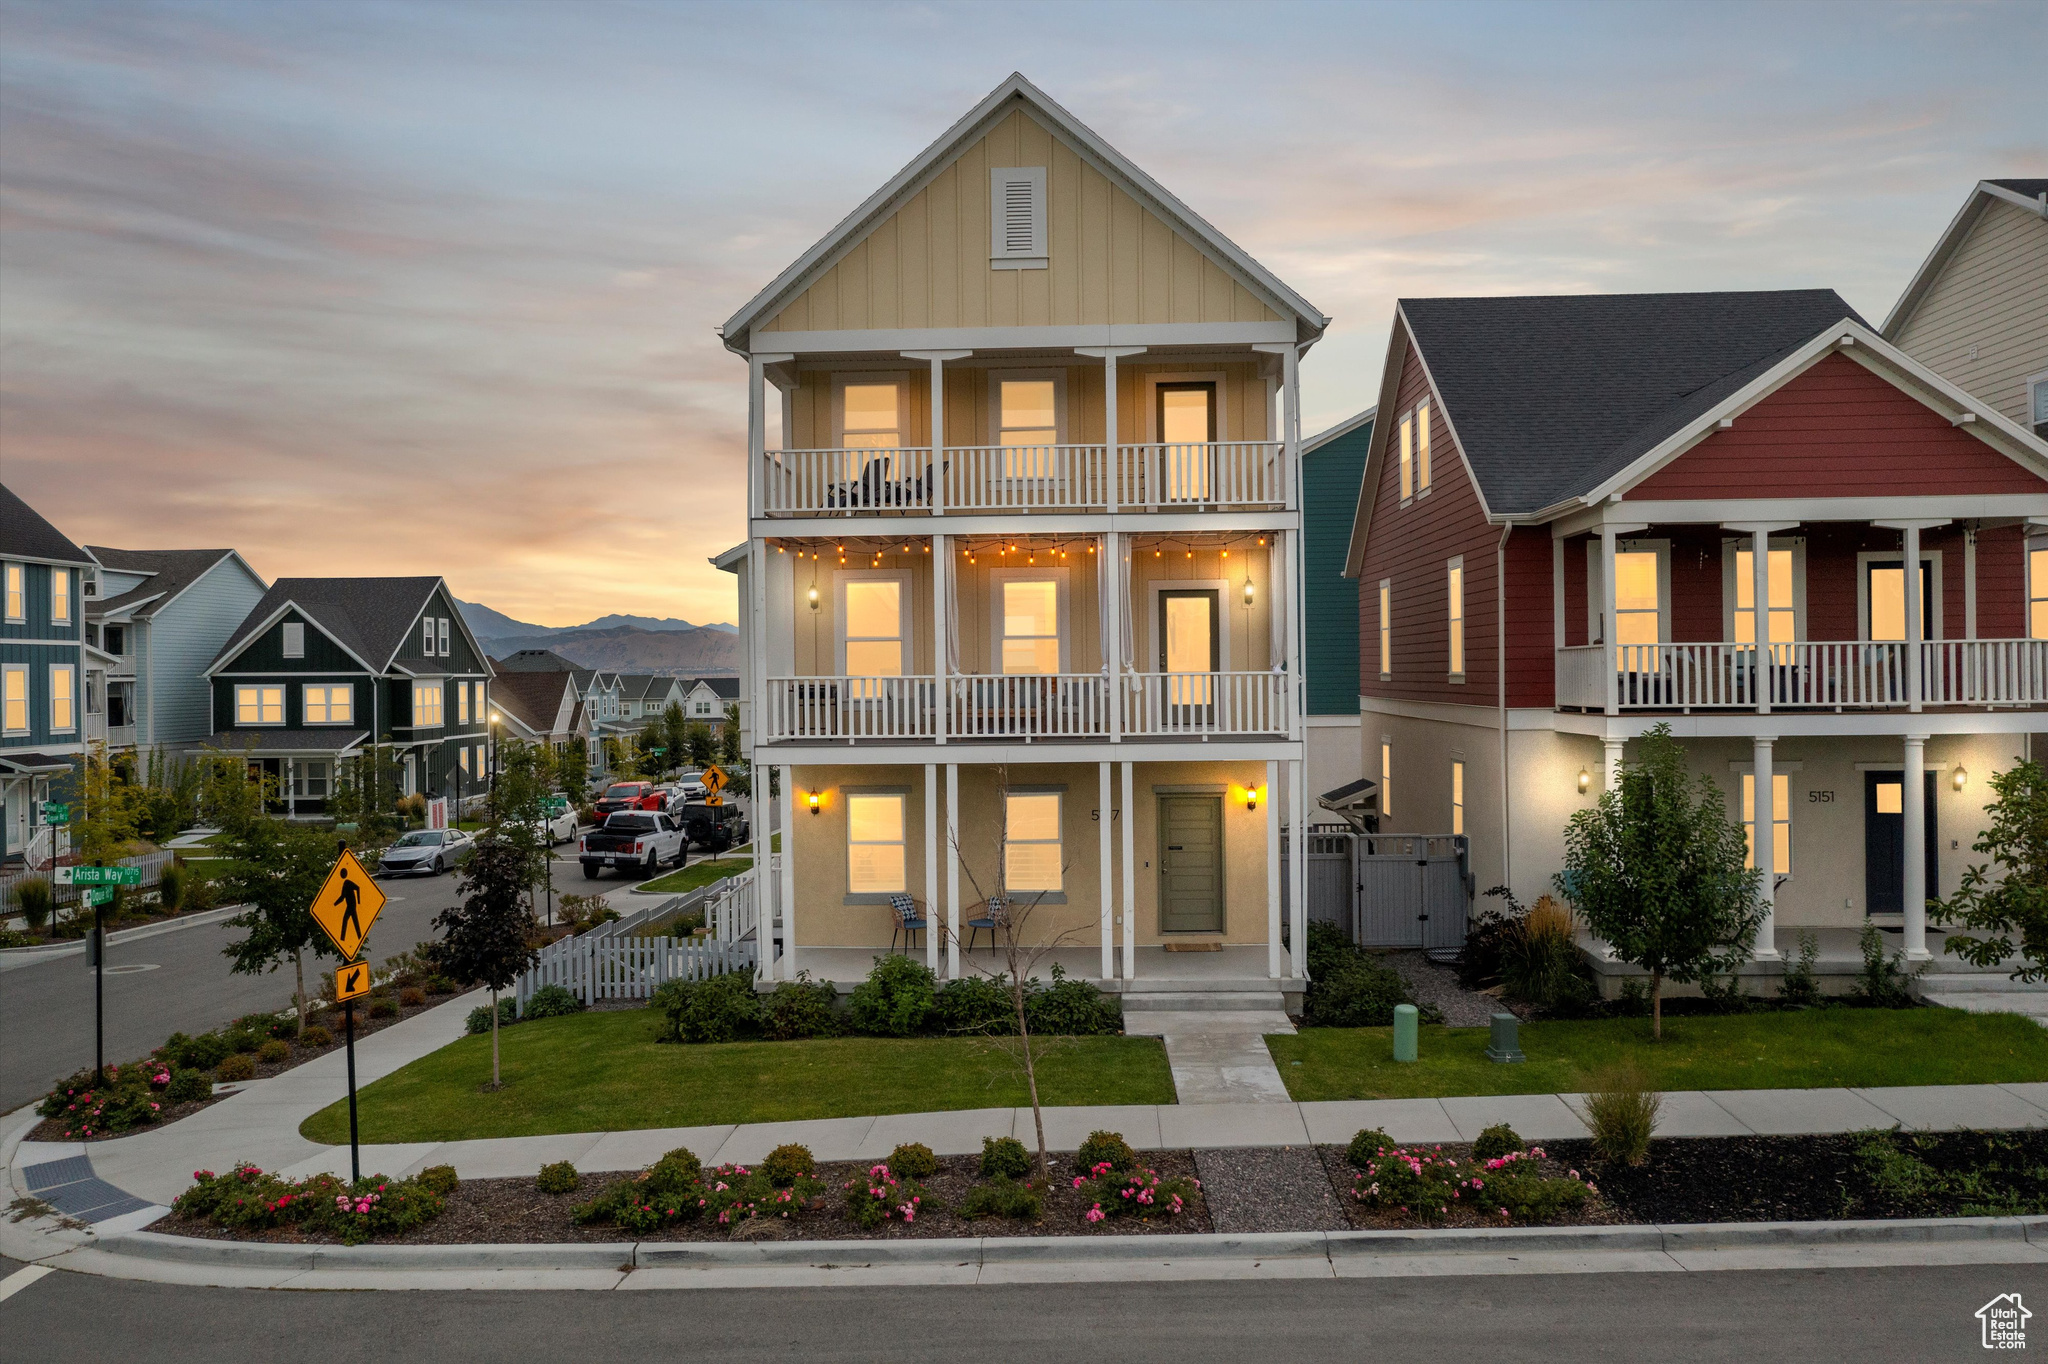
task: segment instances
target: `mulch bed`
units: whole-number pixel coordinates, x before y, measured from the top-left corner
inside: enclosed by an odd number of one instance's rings
[[[116,1140],[174,1122],[233,1095],[226,1093],[165,1108],[156,1124],[82,1138],[67,1135],[69,1125],[63,1117],[43,1119],[27,1136],[27,1140],[52,1142]],[[309,1016],[308,1025],[328,1028],[333,1040],[327,1047],[303,1047],[294,1043],[291,1056],[285,1062],[265,1063],[250,1055],[255,1064],[255,1080],[269,1079],[345,1046],[344,1025],[340,1009],[332,1006]],[[424,1004],[413,1006],[400,1005],[396,1017],[370,1019],[367,1007],[357,1007],[355,1029],[358,1041],[375,1032],[394,1025],[448,1001],[453,995],[428,995]]]
[[[1455,1208],[1440,1222],[1428,1222],[1369,1206],[1350,1196],[1354,1178],[1359,1172],[1348,1163],[1343,1146],[1317,1147],[1329,1183],[1347,1221],[1339,1226],[1357,1230],[1390,1230],[1431,1226],[1454,1227],[1499,1227],[1500,1222],[1481,1213],[1477,1208]],[[1575,1217],[1558,1218],[1554,1225],[1608,1225],[1636,1220],[1619,1214],[1605,1194],[1606,1188],[1599,1171],[1566,1159],[1560,1149],[1568,1143],[1532,1143],[1545,1151],[1547,1157],[1538,1163],[1543,1174],[1561,1177],[1574,1169],[1592,1178],[1599,1191]],[[1446,1154],[1469,1158],[1471,1145],[1446,1143],[1437,1148]]]
[[[1345,1200],[1329,1178],[1317,1148],[1304,1146],[1277,1148],[1240,1148],[1200,1150],[1193,1153],[1215,1231],[1230,1233],[1290,1232],[1340,1230],[1348,1228]]]
[[[1083,1221],[1084,1205],[1072,1186],[1072,1157],[1052,1159],[1053,1184],[1041,1220],[965,1219],[950,1211],[979,1180],[977,1156],[941,1157],[939,1174],[923,1182],[927,1199],[915,1223],[890,1222],[873,1231],[857,1226],[846,1213],[842,1186],[867,1174],[867,1162],[821,1162],[818,1173],[828,1190],[817,1203],[787,1220],[741,1223],[737,1235],[704,1223],[681,1223],[638,1236],[609,1225],[579,1226],[570,1219],[574,1209],[614,1182],[638,1172],[586,1173],[578,1190],[558,1197],[538,1193],[532,1178],[465,1179],[451,1195],[444,1215],[390,1243],[410,1244],[652,1242],[705,1242],[741,1239],[886,1240],[964,1237],[1205,1233],[1215,1229],[1199,1205],[1178,1217],[1114,1218],[1092,1225]],[[220,1240],[240,1239],[287,1243],[323,1240],[290,1227],[242,1235],[173,1214],[150,1226],[151,1231]],[[1197,1162],[1189,1151],[1141,1152],[1142,1162],[1163,1176],[1194,1176]]]

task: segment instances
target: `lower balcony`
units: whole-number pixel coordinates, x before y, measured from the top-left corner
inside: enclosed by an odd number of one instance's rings
[[[1906,709],[1914,706],[2029,707],[2048,705],[2048,639],[1925,641],[1916,646],[1901,642],[1798,642],[1767,645],[1710,642],[1574,646],[1556,650],[1556,705],[1563,709],[1637,711]]]
[[[1280,672],[1123,673],[1114,682],[1108,673],[1002,675],[786,677],[768,679],[763,740],[767,743],[880,740],[1026,740],[1192,739],[1283,735],[1290,729],[1288,677]]]

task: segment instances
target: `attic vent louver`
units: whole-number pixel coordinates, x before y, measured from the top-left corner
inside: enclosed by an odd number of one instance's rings
[[[991,169],[991,267],[997,269],[1047,269],[1046,222],[1046,171],[1044,167],[1000,167]]]

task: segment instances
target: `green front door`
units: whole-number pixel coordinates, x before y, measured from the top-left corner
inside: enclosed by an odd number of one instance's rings
[[[1158,798],[1158,825],[1160,832],[1160,897],[1161,931],[1167,933],[1221,933],[1225,927],[1221,795],[1163,795]]]

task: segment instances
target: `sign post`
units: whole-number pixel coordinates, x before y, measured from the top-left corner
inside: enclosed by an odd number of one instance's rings
[[[316,922],[340,951],[343,963],[335,972],[336,998],[344,1009],[347,1087],[350,1119],[351,1183],[361,1180],[354,1050],[354,1000],[370,992],[373,977],[368,962],[359,959],[367,934],[388,898],[342,840],[335,863],[309,910]]]
[[[81,887],[81,901],[93,909],[93,927],[88,938],[88,964],[95,974],[95,1086],[104,1085],[103,1036],[103,987],[105,942],[102,907],[113,899],[113,886],[140,886],[142,872],[136,867],[74,866],[56,868],[53,880],[55,884]]]

